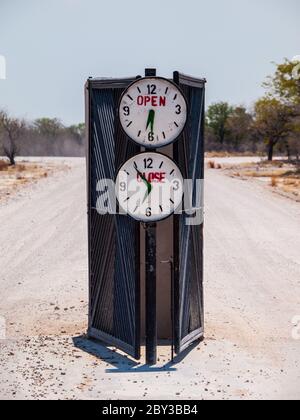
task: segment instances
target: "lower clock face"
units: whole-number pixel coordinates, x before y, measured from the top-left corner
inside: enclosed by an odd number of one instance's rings
[[[183,193],[183,177],[177,165],[169,158],[162,154],[146,152],[133,157],[124,164],[119,171],[116,182],[116,194],[119,204],[121,210],[135,219],[139,221],[150,222],[155,222],[163,219],[171,215],[178,208],[182,201]]]

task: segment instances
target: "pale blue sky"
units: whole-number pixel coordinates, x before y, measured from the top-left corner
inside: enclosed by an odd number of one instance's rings
[[[174,69],[193,75],[208,78],[207,103],[223,100],[249,106],[264,92],[260,84],[274,69],[272,62],[280,62],[285,57],[291,58],[300,54],[300,0],[150,0],[0,0],[0,55],[5,55],[7,62],[7,81],[0,80],[0,108],[4,107],[14,115],[31,119],[43,116],[58,117],[67,124],[83,121],[84,117],[83,84],[88,76],[103,77],[141,75],[145,67],[157,67],[159,75],[170,77]]]

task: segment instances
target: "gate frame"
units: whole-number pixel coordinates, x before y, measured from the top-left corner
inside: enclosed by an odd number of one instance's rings
[[[132,346],[113,336],[97,329],[92,326],[93,319],[92,314],[92,295],[91,291],[92,279],[92,253],[91,242],[92,234],[91,230],[92,224],[92,211],[97,210],[92,208],[92,165],[91,163],[92,153],[91,149],[93,140],[92,135],[92,120],[91,116],[92,110],[92,98],[91,89],[124,89],[135,80],[141,78],[140,76],[125,78],[95,78],[89,77],[85,84],[85,121],[88,122],[86,129],[86,165],[87,187],[87,205],[88,227],[88,277],[89,281],[88,296],[89,307],[88,318],[88,327],[87,334],[88,338],[99,340],[108,345],[114,346],[123,351],[138,361],[141,357],[141,297],[140,274],[140,226],[139,222],[135,222],[136,257],[135,266],[135,344]],[[120,125],[118,117],[118,109],[116,108],[114,112],[115,120],[115,127]],[[117,173],[118,167],[115,165],[115,176]],[[114,215],[113,218],[123,217],[119,215]],[[118,141],[115,134],[114,141]],[[132,141],[127,138],[128,143]]]
[[[125,89],[140,76],[130,78],[107,79],[99,78],[89,78],[85,85],[85,104],[86,122],[88,122],[86,129],[86,134],[87,185],[88,227],[88,253],[89,259],[88,263],[89,277],[89,307],[88,330],[88,337],[97,339],[103,341],[105,344],[114,346],[127,353],[136,359],[140,361],[141,353],[141,296],[140,273],[140,234],[141,224],[135,221],[135,239],[136,243],[135,280],[135,344],[132,346],[113,336],[97,329],[93,328],[92,323],[92,257],[91,241],[92,235],[92,212],[96,210],[92,208],[92,149],[93,133],[91,113],[92,111],[92,98],[91,89]],[[179,229],[179,219],[183,216],[173,215],[173,222],[174,235],[173,242],[173,260],[170,261],[171,267],[171,282],[172,349],[175,347],[175,353],[179,354],[185,350],[193,343],[204,338],[203,282],[203,222],[200,229],[201,233],[201,241],[202,263],[200,276],[202,299],[201,309],[202,319],[201,317],[202,326],[189,334],[185,337],[181,339],[180,320],[179,255],[179,239],[177,241]],[[185,75],[174,71],[173,80],[179,87],[185,86],[203,89],[203,107],[201,117],[201,157],[201,179],[204,179],[204,123],[205,101],[205,79],[200,79]],[[183,141],[183,133],[172,145],[174,161],[179,165],[178,147],[178,143]],[[120,126],[117,108],[114,111],[114,123]],[[141,147],[136,145],[136,153],[141,152]],[[117,217],[125,217],[118,215],[113,215],[116,224]],[[127,139],[127,145],[133,141],[124,135]],[[119,141],[115,133],[114,142]],[[154,359],[156,355],[152,355],[149,359]],[[115,166],[115,172],[119,169]],[[188,105],[190,102],[187,97]],[[185,131],[188,129],[186,125]]]
[[[204,311],[203,288],[203,250],[204,246],[203,235],[203,231],[204,223],[202,222],[200,230],[201,234],[201,251],[202,265],[198,280],[201,285],[201,289],[202,295],[200,311],[201,311],[201,327],[191,332],[186,336],[182,338],[181,333],[180,295],[180,269],[179,265],[180,259],[180,248],[179,250],[180,239],[178,235],[180,223],[180,219],[183,215],[180,216],[175,214],[173,221],[173,275],[174,299],[172,313],[173,311],[173,328],[175,353],[178,355],[184,351],[190,346],[197,341],[202,341],[204,338]],[[179,87],[183,88],[184,86],[201,89],[203,90],[203,99],[201,115],[201,126],[200,137],[201,143],[199,147],[201,163],[200,172],[201,180],[204,181],[204,141],[205,119],[205,91],[206,79],[197,78],[175,71],[173,75],[173,80]],[[184,131],[182,135],[173,145],[173,151],[174,159],[179,165],[179,142],[184,142]],[[186,99],[190,108],[191,104],[187,97]],[[186,126],[185,131],[189,128]]]

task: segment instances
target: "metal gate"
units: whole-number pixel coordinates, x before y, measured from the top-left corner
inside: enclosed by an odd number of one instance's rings
[[[139,360],[140,356],[141,335],[140,248],[140,224],[131,218],[113,214],[100,215],[97,209],[97,201],[107,192],[105,186],[97,184],[101,180],[115,180],[119,168],[124,162],[140,152],[141,148],[130,141],[121,129],[117,112],[120,97],[126,87],[137,78],[124,79],[89,79],[86,85],[86,120],[88,124],[88,149],[87,153],[89,260],[89,337],[99,339],[124,351]],[[182,171],[184,178],[194,180],[191,208],[201,214],[200,223],[191,224],[192,216],[186,212],[173,216],[173,229],[172,288],[172,312],[173,336],[172,345],[175,345],[175,352],[179,354],[195,341],[204,337],[203,284],[203,196],[197,189],[204,190],[195,183],[204,178],[204,118],[205,80],[197,79],[175,72],[174,81],[182,88],[189,106],[188,120],[182,136],[170,147],[170,152]],[[156,325],[152,336],[147,338],[155,341]],[[156,323],[156,317],[152,309],[151,316]]]
[[[135,78],[128,79],[89,79],[86,85],[86,119],[89,123],[88,130],[87,173],[88,185],[89,280],[89,322],[88,333],[89,337],[99,339],[110,345],[115,346],[136,358],[140,359],[140,246],[139,223],[128,217],[108,214],[102,215],[97,212],[97,201],[106,191],[103,185],[99,188],[98,181],[106,179],[115,180],[117,170],[125,160],[135,155],[140,149],[127,139],[120,128],[117,113],[119,99],[122,92]]]
[[[189,105],[189,113],[188,122],[182,136],[174,145],[174,157],[182,171],[184,178],[193,180],[192,200],[191,207],[200,214],[201,224],[188,224],[192,222],[190,214],[185,213],[174,216],[174,315],[175,352],[179,354],[195,341],[203,338],[204,330],[203,287],[203,181],[200,186],[196,184],[197,180],[203,180],[204,176],[204,129],[205,107],[205,80],[192,78],[175,72],[174,80],[182,89]]]

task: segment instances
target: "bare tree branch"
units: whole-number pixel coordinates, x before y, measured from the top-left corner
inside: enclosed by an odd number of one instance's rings
[[[20,120],[15,118],[11,118],[5,111],[0,111],[0,131],[2,132],[3,150],[4,154],[9,160],[11,165],[15,165],[15,160],[16,156],[19,151],[18,143],[24,133],[26,126],[25,120]]]

